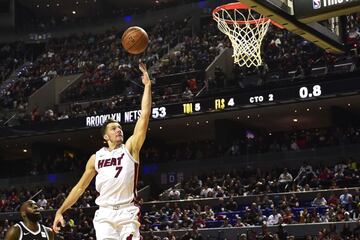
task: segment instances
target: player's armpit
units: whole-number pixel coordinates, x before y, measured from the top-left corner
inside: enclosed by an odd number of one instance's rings
[[[20,231],[19,227],[13,226],[7,231],[5,238],[5,240],[16,240],[20,239]]]

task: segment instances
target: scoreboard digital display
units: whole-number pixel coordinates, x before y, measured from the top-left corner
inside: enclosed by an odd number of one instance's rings
[[[258,91],[206,98],[187,102],[157,106],[152,108],[152,112],[151,119],[161,119],[212,112],[231,111],[245,109],[262,106],[301,101],[323,99],[335,96],[341,94],[356,94],[360,93],[360,79],[356,78],[344,80],[323,82],[319,82],[311,84],[302,85],[280,88],[270,90]],[[99,126],[108,118],[112,118],[122,123],[131,123],[136,121],[142,112],[138,109],[127,111],[86,117],[86,126],[90,127]]]

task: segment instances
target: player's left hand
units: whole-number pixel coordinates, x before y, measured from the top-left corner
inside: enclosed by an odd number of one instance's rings
[[[55,233],[59,233],[60,229],[61,228],[57,225],[61,224],[61,227],[65,227],[65,221],[62,214],[57,212],[55,216],[55,217],[52,228]]]
[[[145,85],[151,84],[151,81],[148,74],[146,65],[144,63],[140,62],[139,64],[139,68],[140,70],[143,74],[142,79],[142,83]]]

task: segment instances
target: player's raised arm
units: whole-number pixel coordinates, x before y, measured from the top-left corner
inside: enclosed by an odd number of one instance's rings
[[[61,207],[57,210],[53,224],[53,229],[57,234],[60,229],[61,228],[57,225],[60,223],[64,228],[65,224],[62,214],[74,204],[75,204],[80,197],[84,192],[85,190],[89,185],[91,181],[96,174],[95,165],[95,155],[92,155],[88,161],[86,167],[85,171],[82,176],[78,183],[74,186],[69,194],[63,203]]]
[[[145,140],[148,126],[149,120],[151,114],[152,98],[151,93],[152,95],[151,88],[151,81],[148,74],[146,66],[144,63],[140,63],[139,68],[143,74],[142,78],[142,82],[144,85],[144,90],[142,98],[141,107],[141,115],[136,124],[134,130],[133,134],[126,143],[127,148],[135,159],[139,161],[139,152]]]

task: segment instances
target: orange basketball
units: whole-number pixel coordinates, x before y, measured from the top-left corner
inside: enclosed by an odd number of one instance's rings
[[[148,45],[149,41],[148,36],[145,30],[139,27],[135,26],[131,27],[130,27],[123,33],[122,38],[122,45],[123,47],[128,53],[133,54],[139,54],[143,52],[144,52]]]

